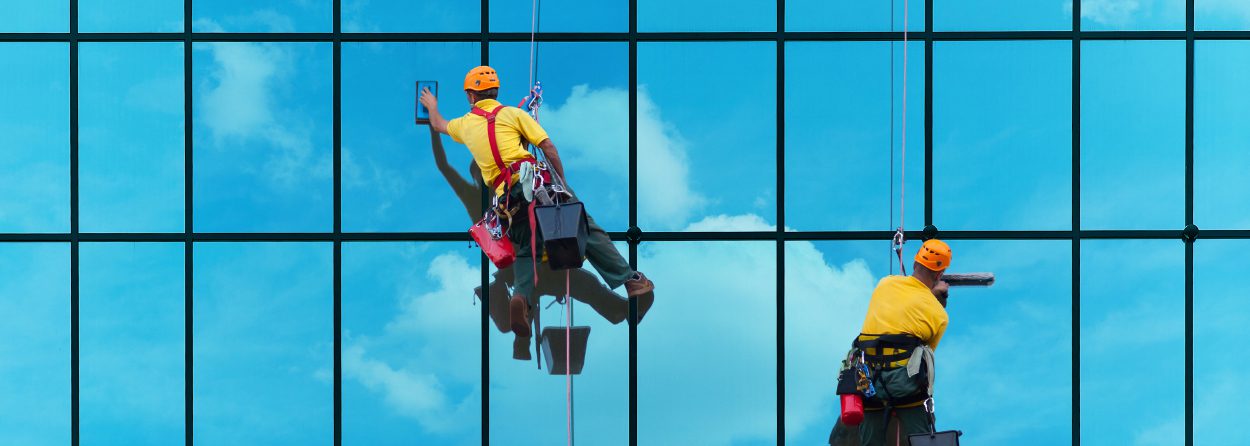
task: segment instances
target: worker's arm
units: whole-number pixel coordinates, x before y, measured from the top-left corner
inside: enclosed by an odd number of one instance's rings
[[[565,176],[561,161],[556,147],[549,137],[538,144],[538,146],[543,152],[551,167],[560,178],[563,178],[566,184],[568,183],[567,177]]]
[[[447,125],[448,121],[442,116],[438,109],[438,102],[436,98],[427,87],[421,91],[419,99],[422,105],[426,107],[429,111],[431,129],[439,133],[448,134]]]
[[[949,293],[949,285],[946,281],[939,280],[939,281],[932,290],[933,294],[942,306],[944,309],[947,305],[947,300]]]

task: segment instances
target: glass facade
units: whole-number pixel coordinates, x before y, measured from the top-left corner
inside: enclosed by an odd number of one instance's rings
[[[966,444],[1241,444],[1250,439],[1226,419],[1250,388],[1238,372],[1247,363],[1220,342],[1246,333],[1248,308],[1232,279],[1250,237],[1250,131],[1244,124],[1250,102],[1250,7],[1228,0],[837,1],[679,0],[411,2],[394,0],[0,1],[9,12],[0,21],[0,288],[0,433],[14,444],[551,445],[573,439],[591,445],[823,445],[839,413],[834,388],[838,363],[860,325],[875,283],[899,268],[889,243],[900,224],[907,230],[907,254],[934,235],[953,245],[956,272],[994,271],[994,287],[952,290],[936,388],[938,428],[963,430]],[[442,112],[452,118],[470,110],[459,88],[466,69],[488,63],[502,74],[501,102],[516,105],[534,79],[545,87],[540,121],[558,145],[572,187],[629,262],[657,283],[657,303],[638,324],[620,290],[608,290],[589,267],[569,273],[572,307],[552,302],[566,288],[560,273],[540,272],[539,316],[543,326],[582,325],[591,329],[583,372],[571,380],[549,373],[540,353],[531,361],[514,361],[505,307],[513,272],[495,270],[464,231],[480,215],[483,199],[465,145],[413,123],[416,80],[438,81]]]

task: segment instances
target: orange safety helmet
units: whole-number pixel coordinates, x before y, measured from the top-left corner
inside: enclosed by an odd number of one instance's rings
[[[481,91],[493,88],[500,88],[500,83],[496,71],[492,68],[488,66],[479,66],[470,70],[466,76],[464,83],[464,90]]]
[[[946,243],[936,239],[930,239],[924,243],[913,259],[933,271],[943,271],[949,267],[952,259],[952,253],[951,249]]]

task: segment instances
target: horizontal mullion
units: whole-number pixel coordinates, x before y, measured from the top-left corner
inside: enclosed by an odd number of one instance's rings
[[[0,233],[0,242],[185,242],[330,242],[338,240],[350,242],[386,241],[397,242],[469,242],[468,232],[394,232],[344,233],[337,235],[331,232],[273,233],[81,233],[76,236],[69,233]],[[683,232],[664,231],[660,232],[641,232],[640,241],[776,241],[890,240],[894,231],[805,231]],[[1041,231],[979,230],[939,231],[938,238],[954,240],[1048,240],[1089,239],[1181,239],[1181,230],[1063,230]],[[1250,239],[1250,229],[1233,230],[1201,230],[1197,239]],[[610,239],[617,241],[628,241],[628,234],[622,231],[608,232]],[[907,231],[908,240],[922,239],[921,231]]]
[[[0,41],[57,42],[82,41],[93,42],[165,41],[224,42],[331,42],[336,40],[350,42],[458,42],[480,42],[483,34],[475,32],[430,33],[180,33],[0,33]],[[899,31],[788,32],[641,32],[633,34],[625,32],[556,32],[540,33],[533,37],[539,41],[562,42],[595,41],[614,41],[625,42],[633,40],[654,42],[675,41],[901,41],[905,34]],[[1083,40],[1185,40],[1189,34],[1185,31],[943,31],[932,32],[918,31],[908,33],[907,38],[914,40],[957,41],[1002,40],[1070,40],[1078,37]],[[1192,34],[1199,40],[1250,40],[1250,31],[1197,31]],[[506,32],[486,33],[488,41],[529,41],[532,37],[528,33]]]

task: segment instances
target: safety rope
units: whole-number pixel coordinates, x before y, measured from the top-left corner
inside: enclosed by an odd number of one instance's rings
[[[906,241],[905,234],[906,159],[907,135],[908,47],[909,38],[908,31],[909,0],[904,0],[903,49],[903,64],[901,144],[900,150],[901,158],[899,189],[900,200],[899,209],[899,223],[892,240],[892,246],[899,263],[899,275],[907,275],[903,256],[903,248]],[[893,48],[891,54],[891,84],[893,84],[894,75],[893,71]],[[893,143],[891,142],[891,178],[893,173]],[[890,17],[893,29],[893,11]],[[891,141],[893,137],[893,123],[891,128]],[[891,124],[893,121],[893,112],[891,112]],[[893,96],[893,86],[891,86],[891,96]],[[893,99],[891,99],[891,107],[893,110]],[[893,0],[890,5],[893,10]]]
[[[573,410],[572,391],[571,348],[571,328],[573,321],[572,309],[573,305],[570,299],[570,281],[571,271],[566,270],[566,292],[564,301],[567,308],[568,317],[566,323],[566,332],[565,336],[566,344],[566,366],[565,370],[566,380],[566,402],[567,424],[567,440],[569,446],[573,446]]]

